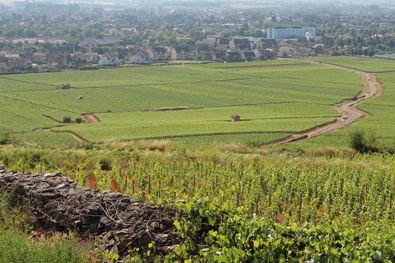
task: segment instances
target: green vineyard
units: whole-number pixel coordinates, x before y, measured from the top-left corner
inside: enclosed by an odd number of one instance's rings
[[[24,142],[39,142],[38,138],[52,136],[50,141],[57,145],[72,146],[79,142],[96,143],[145,139],[174,139],[180,143],[187,137],[189,145],[194,140],[197,144],[219,142],[238,142],[237,138],[231,140],[230,135],[246,134],[251,139],[242,143],[261,145],[335,120],[340,114],[334,110],[333,105],[358,94],[361,89],[362,84],[357,75],[323,66],[307,64],[303,62],[288,60],[280,60],[271,62],[162,66],[123,68],[89,71],[12,75],[0,75],[0,94],[3,103],[0,107],[5,114],[0,115],[1,132],[10,134],[17,140]],[[86,119],[84,123],[74,123],[76,119],[87,113],[92,114],[98,120],[93,123]],[[241,122],[229,122],[233,113],[241,116]],[[69,83],[69,89],[60,89],[61,84]],[[66,117],[70,119],[71,123],[62,122]],[[30,135],[36,132],[42,135]]]

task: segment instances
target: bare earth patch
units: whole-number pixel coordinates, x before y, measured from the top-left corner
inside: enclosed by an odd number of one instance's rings
[[[92,114],[83,114],[81,115],[85,122],[86,123],[96,123],[101,122],[99,118],[96,115]]]

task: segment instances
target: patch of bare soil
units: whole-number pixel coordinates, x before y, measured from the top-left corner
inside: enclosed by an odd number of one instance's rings
[[[83,114],[81,115],[84,120],[85,123],[96,123],[101,122],[99,118],[94,114]]]
[[[371,81],[375,84],[376,88],[376,96],[381,96],[383,94],[384,90],[384,84],[380,82],[380,81],[376,75],[372,74],[371,75]]]

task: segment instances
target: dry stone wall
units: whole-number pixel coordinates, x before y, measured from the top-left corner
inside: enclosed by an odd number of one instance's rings
[[[10,192],[12,199],[12,205],[21,205],[29,209],[33,215],[35,224],[47,231],[75,231],[82,235],[93,234],[99,241],[99,246],[108,253],[118,254],[123,258],[127,257],[132,249],[139,248],[140,252],[144,252],[147,248],[148,244],[154,241],[158,249],[163,253],[168,253],[180,243],[180,238],[175,234],[176,230],[173,224],[176,214],[175,210],[142,203],[132,197],[108,191],[102,191],[79,187],[70,178],[62,177],[60,173],[34,174],[3,170],[5,169],[0,165],[0,190]]]

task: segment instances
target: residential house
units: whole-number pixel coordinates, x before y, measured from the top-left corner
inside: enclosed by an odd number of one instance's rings
[[[152,61],[164,61],[169,59],[169,55],[168,50],[164,47],[155,47],[153,48],[147,48],[146,51],[148,53],[149,57]]]
[[[241,52],[235,51],[231,51],[227,52],[227,53],[225,57],[225,61],[230,62],[241,62],[245,60],[244,58],[243,60],[242,54]]]
[[[266,48],[268,49],[257,48],[252,52],[254,52],[257,58],[260,59],[264,60],[267,59],[271,59],[275,57],[275,51],[272,49]]]
[[[223,51],[219,50],[215,51],[214,51],[212,55],[212,59],[216,61],[224,61],[227,53]]]
[[[92,52],[88,53],[84,53],[80,55],[80,57],[83,61],[84,60],[89,63],[92,62],[97,62],[99,57],[99,54],[95,52]]]
[[[104,54],[99,56],[99,64],[102,66],[114,66],[119,65],[119,61],[118,57],[115,56],[107,52],[107,53]]]
[[[150,64],[153,62],[148,53],[144,50],[138,50],[134,52],[129,56],[129,62],[133,64]]]
[[[196,47],[192,47],[186,46],[188,47],[172,47],[170,50],[171,54],[171,58],[174,60],[196,60],[198,57],[198,51]]]
[[[237,50],[249,50],[251,47],[250,41],[246,38],[234,38],[236,39],[232,39],[229,43],[229,46],[232,51]]]
[[[216,44],[218,49],[220,50],[227,51],[229,49],[229,45],[230,39],[224,38],[219,38],[218,40],[217,38],[217,42]]]
[[[216,35],[211,35],[207,36],[207,38],[203,40],[203,43],[209,46],[213,47],[217,46],[217,41],[222,38],[222,36]]]
[[[256,54],[252,51],[243,51],[245,52],[241,52],[241,56],[243,60],[244,59],[246,61],[252,61],[257,59]]]
[[[247,38],[250,43],[250,45],[251,49],[258,48],[262,48],[263,46],[262,39],[260,38],[253,37],[249,37]]]
[[[261,47],[266,48],[272,48],[276,46],[277,45],[277,41],[274,39],[262,38],[260,39],[261,43]]]

